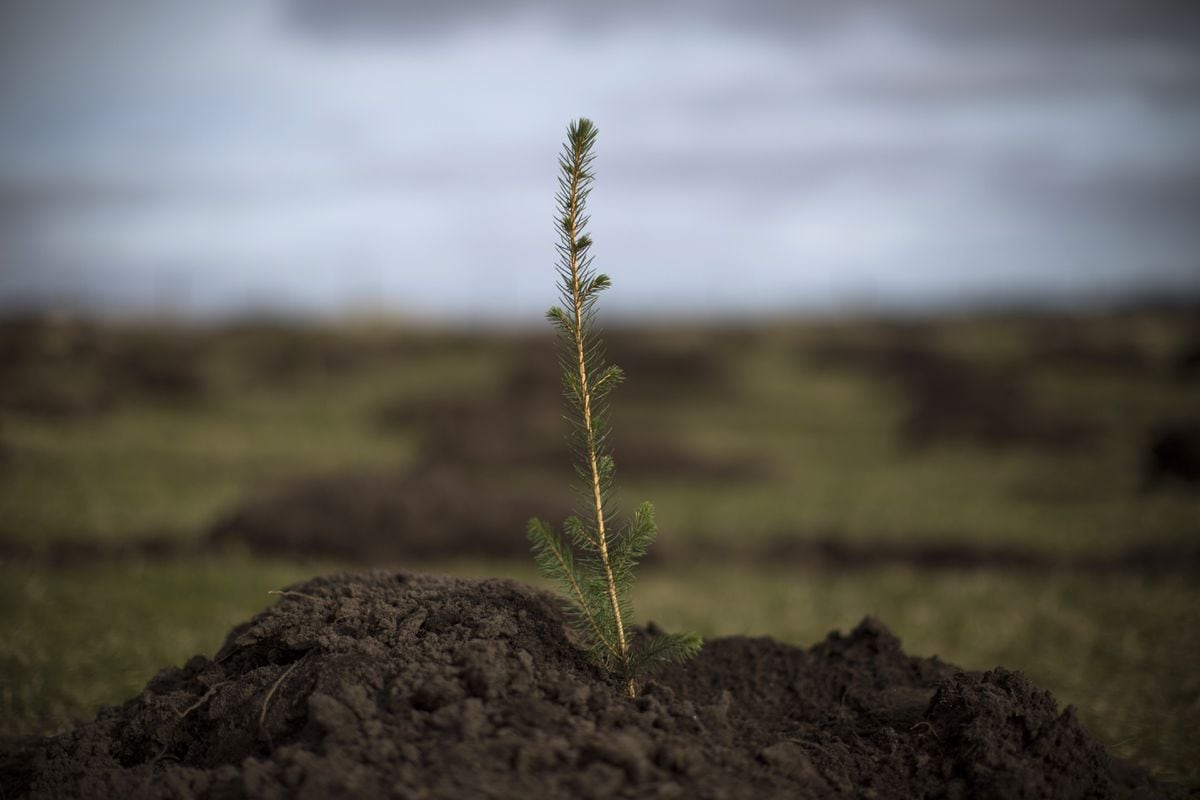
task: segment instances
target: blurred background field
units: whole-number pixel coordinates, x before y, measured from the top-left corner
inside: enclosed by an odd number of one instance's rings
[[[1070,705],[1106,744],[1171,779],[1195,783],[1200,721],[1200,588],[1200,441],[1200,316],[1186,307],[1099,313],[788,320],[736,325],[608,326],[607,351],[629,376],[613,402],[621,506],[654,500],[662,533],[636,591],[640,616],[711,635],[766,634],[804,645],[875,613],[903,639],[908,650],[981,670],[998,664],[1023,671]],[[49,316],[2,323],[0,371],[0,732],[7,736],[52,731],[132,695],[158,669],[216,649],[228,628],[272,601],[265,592],[328,569],[380,567],[510,576],[536,582],[522,527],[533,514],[560,520],[573,505],[552,338],[538,329],[460,331],[363,320],[334,325],[117,323]]]
[[[443,4],[388,0],[246,0],[234,4],[62,0],[0,6],[0,737],[55,731],[135,694],[155,670],[216,649],[230,627],[273,601],[267,592],[327,569],[412,568],[535,580],[523,530],[531,514],[559,521],[573,504],[552,341],[540,315],[553,300],[555,157],[567,122],[584,114],[598,123],[596,189],[589,202],[598,268],[615,282],[600,304],[611,358],[630,378],[613,398],[620,505],[655,502],[662,532],[637,588],[640,617],[709,634],[766,633],[803,645],[876,613],[912,651],[980,670],[1002,663],[1056,693],[1106,745],[1169,778],[1200,786],[1200,294],[1200,5],[1155,0],[965,3],[956,0],[569,4],[538,0]]]

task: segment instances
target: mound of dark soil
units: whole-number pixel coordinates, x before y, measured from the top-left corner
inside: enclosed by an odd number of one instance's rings
[[[1182,381],[1194,380],[1200,376],[1200,341],[1196,341],[1183,348],[1176,358],[1174,370],[1177,377]]]
[[[574,459],[567,438],[560,390],[547,392],[544,397],[499,396],[456,400],[441,398],[390,403],[377,410],[374,421],[379,429],[387,433],[417,431],[423,464],[454,465],[468,468],[559,472]],[[660,431],[632,426],[613,433],[613,448],[622,476],[681,481],[753,482],[771,476],[774,467],[763,458],[748,455],[699,453]]]
[[[1192,422],[1163,424],[1151,433],[1146,452],[1144,467],[1144,486],[1150,488],[1174,483],[1195,485],[1200,483],[1200,423]]]
[[[199,360],[204,348],[204,338],[194,331],[169,328],[143,328],[136,326],[101,326],[91,322],[31,318],[0,321],[0,411],[64,421],[93,419],[129,403],[150,402],[173,404],[193,402],[205,396],[208,388]]]
[[[0,759],[0,794],[6,797],[445,797],[888,797],[1059,798],[1170,795],[1140,771],[1114,760],[1083,731],[1071,710],[1059,714],[1052,697],[1007,670],[967,674],[937,660],[906,657],[895,637],[872,619],[805,652],[768,639],[728,638],[710,642],[695,661],[662,674],[634,701],[603,679],[568,639],[561,613],[550,596],[508,580],[471,581],[378,572],[318,578],[289,591],[279,604],[234,630],[214,660],[197,656],[182,668],[161,671],[138,697],[61,737],[26,742]]]
[[[576,504],[567,484],[540,471],[501,468],[499,461],[492,467],[451,462],[426,462],[408,471],[351,471],[298,478],[253,495],[210,527],[202,547],[239,548],[266,555],[339,558],[344,561],[376,565],[402,563],[429,559],[464,557],[528,559],[528,543],[520,533],[534,515],[556,525],[573,512]],[[669,466],[672,450],[640,455],[643,461]],[[155,548],[154,539],[144,539],[133,549]],[[648,558],[657,561],[664,553],[661,545]],[[97,550],[84,540],[80,554]],[[569,463],[570,454],[563,452],[560,462]],[[36,551],[44,554],[50,548],[39,546]]]
[[[540,339],[528,346],[535,351],[545,348],[544,358],[524,358],[511,364],[495,390],[452,398],[441,396],[408,398],[383,404],[374,415],[374,425],[384,432],[419,433],[422,460],[427,463],[462,465],[480,468],[560,471],[572,458],[563,421],[562,379],[555,354]],[[613,445],[621,475],[676,480],[753,481],[768,477],[774,470],[763,458],[749,455],[699,453],[635,415],[615,430]],[[631,348],[623,354],[652,375],[645,392],[659,405],[669,393],[690,391],[713,397],[729,391],[710,355],[701,368],[691,356],[670,351]],[[628,397],[628,384],[621,386],[622,397],[638,405],[638,397]]]
[[[228,354],[239,368],[239,377],[253,385],[276,387],[290,387],[305,379],[321,378],[336,379],[360,370],[400,368],[413,359],[446,358],[487,346],[487,341],[481,336],[399,327],[390,328],[323,327],[279,320],[258,319],[236,322],[213,330],[210,343],[213,350]]]
[[[548,492],[542,487],[523,487],[495,479],[488,480],[453,468],[428,468],[405,473],[360,471],[304,478],[254,497],[213,527],[207,541],[219,547],[234,545],[260,553],[328,557],[378,564],[417,559],[463,556],[527,558],[529,545],[519,533],[533,515],[559,521],[571,513],[570,497],[562,492]]]
[[[1158,370],[1158,363],[1139,336],[1136,323],[1112,318],[1081,317],[1068,314],[1027,320],[1023,337],[1027,363],[1031,366],[1052,368],[1059,371],[1088,372],[1101,372],[1145,380]]]
[[[1096,433],[1086,422],[1046,406],[1036,398],[1022,375],[1011,368],[976,364],[925,341],[919,330],[900,333],[886,338],[864,341],[832,339],[809,347],[805,355],[817,366],[862,371],[870,376],[887,380],[903,392],[907,407],[900,431],[901,444],[915,448],[950,442],[973,444],[991,449],[1016,446],[1050,450],[1072,450],[1088,446]]]

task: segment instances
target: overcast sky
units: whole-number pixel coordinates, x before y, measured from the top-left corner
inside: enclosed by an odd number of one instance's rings
[[[376,0],[163,3],[159,0],[13,0],[0,8],[0,308],[68,308],[109,312],[209,314],[381,310],[429,316],[533,319],[555,299],[552,215],[557,150],[569,119],[589,115],[600,127],[593,221],[597,266],[615,279],[608,308],[625,313],[746,315],[859,307],[907,308],[1031,300],[1060,304],[1155,293],[1200,293],[1200,14],[1185,3],[1074,1],[1063,2],[713,2],[577,4],[536,0],[423,3]]]

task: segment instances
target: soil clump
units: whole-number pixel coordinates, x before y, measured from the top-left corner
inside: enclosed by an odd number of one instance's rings
[[[729,637],[710,641],[696,660],[664,672],[632,700],[598,673],[571,641],[554,597],[513,581],[456,579],[376,571],[317,578],[288,590],[277,604],[233,630],[215,658],[199,657],[159,673],[138,697],[59,737],[23,741],[0,756],[0,795],[7,797],[239,798],[308,797],[561,797],[714,798],[813,797],[1078,798],[1183,796],[1113,757],[1087,735],[1070,709],[1060,713],[1052,697],[1009,670],[967,673],[938,660],[909,657],[883,625],[869,618],[848,635],[835,633],[808,651],[764,638]]]

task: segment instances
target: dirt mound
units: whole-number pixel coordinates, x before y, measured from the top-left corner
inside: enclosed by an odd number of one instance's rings
[[[1200,339],[1184,347],[1175,359],[1174,373],[1182,381],[1194,380],[1200,376]]]
[[[386,433],[418,433],[422,462],[479,468],[559,471],[573,459],[566,438],[562,381],[554,353],[548,348],[544,358],[519,360],[508,367],[496,390],[450,398],[440,396],[407,398],[383,404],[373,415],[376,428]],[[615,429],[613,447],[621,475],[675,480],[756,481],[771,476],[773,466],[758,456],[696,452],[666,432],[635,416]],[[730,391],[716,376],[719,372],[715,366],[699,367],[686,356],[667,351],[631,348],[625,355],[653,376],[645,390],[659,404],[667,392],[701,391],[711,396]],[[636,406],[638,399],[628,397],[629,383],[618,390]],[[535,351],[541,345],[529,344]]]
[[[991,449],[1015,446],[1060,451],[1088,447],[1096,432],[1085,422],[1041,403],[1022,376],[1011,368],[976,364],[927,342],[919,330],[895,329],[900,332],[887,338],[863,341],[831,339],[810,346],[803,352],[808,361],[818,367],[855,370],[889,381],[903,393],[907,407],[899,435],[902,445],[917,448],[950,442],[973,444]]]
[[[135,325],[106,327],[86,321],[27,318],[0,321],[0,411],[64,421],[93,419],[127,404],[145,402],[176,404],[199,401],[209,388],[198,362],[205,346],[202,335],[185,329],[139,327]]]
[[[1047,367],[1060,371],[1099,372],[1145,380],[1160,369],[1153,354],[1138,335],[1137,325],[1115,319],[1080,317],[1071,314],[1028,319],[1022,338],[1028,366]]]
[[[460,557],[529,559],[529,546],[522,534],[530,517],[539,517],[556,525],[575,511],[578,499],[558,476],[535,470],[501,469],[499,461],[494,465],[425,462],[409,470],[355,471],[310,476],[289,481],[252,496],[211,526],[200,548],[243,548],[264,555],[337,558],[347,562],[377,565]],[[640,463],[670,466],[672,450],[642,453]],[[152,536],[118,549],[155,555],[157,540]],[[70,547],[53,548],[39,545],[33,552],[44,556],[53,550],[70,560]],[[658,544],[646,561],[664,559],[664,543]],[[94,553],[97,548],[84,540],[79,553]],[[562,454],[561,464],[569,463],[569,454]],[[0,556],[6,551],[0,542]]]
[[[387,433],[417,431],[422,463],[482,469],[544,471],[557,474],[574,459],[566,435],[560,390],[526,398],[501,396],[494,398],[455,400],[436,399],[391,403],[379,409],[374,418],[378,428]],[[748,455],[699,453],[660,431],[634,427],[612,432],[618,468],[622,476],[682,481],[754,482],[771,476],[774,467],[764,459]]]
[[[695,661],[662,674],[634,701],[603,679],[569,640],[552,597],[508,580],[477,581],[377,572],[319,578],[291,589],[277,605],[234,630],[214,660],[200,657],[156,675],[140,696],[61,737],[26,742],[0,757],[0,794],[6,797],[509,797],[1055,797],[1170,796],[1170,790],[1111,757],[1084,732],[1069,709],[1060,715],[1052,697],[1007,670],[967,674],[934,659],[909,658],[885,627],[869,619],[847,636],[835,634],[807,652],[764,638],[726,638],[710,642]]]
[[[1165,423],[1152,432],[1146,450],[1143,485],[1148,488],[1172,484],[1200,484],[1200,423],[1195,422]]]
[[[304,478],[252,499],[213,527],[207,540],[217,546],[243,546],[260,553],[330,557],[362,562],[391,563],[414,559],[462,556],[527,558],[528,546],[521,533],[533,515],[559,521],[571,513],[570,494],[541,487],[513,485],[497,478],[487,479],[450,468],[429,468],[406,472],[354,472]]]

